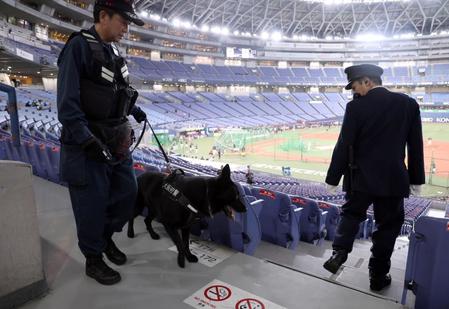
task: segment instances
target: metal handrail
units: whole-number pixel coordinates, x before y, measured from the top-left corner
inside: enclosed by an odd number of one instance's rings
[[[11,127],[12,137],[12,144],[16,147],[20,147],[21,143],[20,142],[20,133],[19,126],[18,111],[17,104],[16,91],[14,87],[1,83],[0,84],[0,91],[8,94],[7,110],[10,116]]]

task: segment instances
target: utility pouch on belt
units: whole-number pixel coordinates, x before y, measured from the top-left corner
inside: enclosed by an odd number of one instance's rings
[[[117,120],[113,121],[103,121],[89,122],[88,126],[92,133],[104,143],[108,148],[113,156],[117,159],[122,159],[127,158],[130,152],[129,149],[133,142],[133,131],[130,124],[128,120],[125,119],[118,123]]]
[[[125,86],[123,87],[118,89],[116,97],[116,110],[114,114],[115,116],[119,117],[123,117],[129,115],[133,107],[134,106],[138,96],[138,92],[133,88],[130,86]]]

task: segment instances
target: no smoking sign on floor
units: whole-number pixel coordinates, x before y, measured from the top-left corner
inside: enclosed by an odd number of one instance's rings
[[[246,298],[241,300],[236,304],[235,309],[265,309],[265,307],[264,303],[257,299]]]
[[[207,288],[206,288],[204,292],[204,296],[209,300],[218,302],[223,301],[227,299],[231,296],[231,291],[228,287],[221,285],[213,285]]]
[[[215,279],[184,300],[185,303],[195,308],[227,309],[286,309],[286,308],[246,291],[221,281]]]

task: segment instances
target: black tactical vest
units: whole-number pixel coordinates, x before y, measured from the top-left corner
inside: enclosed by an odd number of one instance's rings
[[[126,116],[130,114],[138,95],[137,91],[129,85],[129,74],[125,59],[121,57],[117,48],[114,44],[111,44],[114,54],[111,60],[107,55],[101,42],[90,32],[86,30],[82,30],[79,32],[73,33],[69,40],[76,35],[80,35],[88,42],[92,56],[92,61],[90,64],[90,69],[81,76],[80,83],[80,97],[81,107],[87,118],[89,130],[106,145],[114,156],[118,159],[122,159],[127,157],[129,153],[129,147],[132,143],[134,137],[132,129]]]
[[[95,36],[89,31],[83,30],[78,33],[88,42],[92,55],[92,64],[87,76],[82,76],[80,83],[81,106],[89,122],[94,121],[111,121],[120,122],[128,115],[130,110],[129,89],[129,74],[125,59],[121,57],[115,45],[111,43],[114,53],[113,59],[109,59],[104,50],[103,44],[97,40]]]

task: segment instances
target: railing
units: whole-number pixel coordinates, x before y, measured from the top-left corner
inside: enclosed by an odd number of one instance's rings
[[[21,143],[20,142],[20,135],[18,115],[16,92],[15,88],[5,84],[0,83],[0,92],[6,92],[8,96],[7,109],[10,116],[11,125],[12,139],[12,144],[16,147],[20,147]]]

